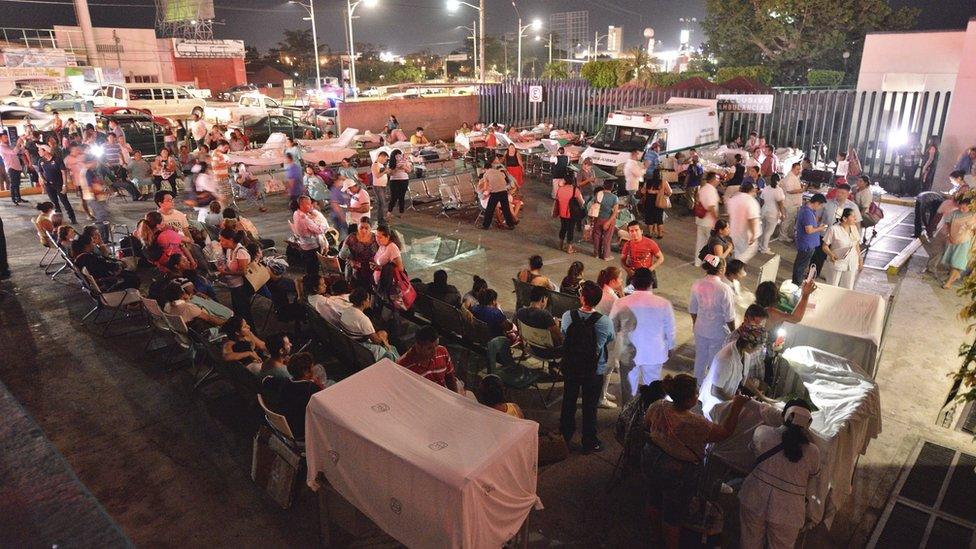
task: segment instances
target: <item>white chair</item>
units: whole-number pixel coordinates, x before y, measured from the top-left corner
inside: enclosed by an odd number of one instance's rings
[[[296,439],[285,417],[269,409],[266,404],[260,392],[257,396],[257,400],[264,414],[267,423],[277,437],[281,440],[294,451],[304,456],[304,441]]]
[[[149,351],[154,351],[169,348],[168,344],[162,347],[151,348],[151,344],[155,340],[157,335],[161,335],[165,337],[172,336],[172,331],[163,313],[156,300],[145,297],[143,297],[142,302],[149,319],[149,325],[152,330],[152,334],[148,339],[144,348],[144,352]]]
[[[131,318],[132,305],[142,304],[142,297],[137,289],[130,288],[106,293],[102,292],[96,280],[90,274],[87,269],[83,267],[81,273],[84,283],[84,289],[94,302],[94,307],[82,319],[83,323],[91,317],[93,323],[103,325],[101,336],[107,335],[109,328],[117,321]],[[104,310],[112,311],[112,315],[108,321],[99,321],[99,318]],[[144,325],[139,329],[145,329]]]

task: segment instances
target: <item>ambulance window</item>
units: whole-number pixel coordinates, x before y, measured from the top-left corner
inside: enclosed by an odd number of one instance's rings
[[[659,151],[667,151],[667,129],[660,129],[662,130],[657,130],[652,140],[648,142],[648,148],[656,141],[659,145]]]

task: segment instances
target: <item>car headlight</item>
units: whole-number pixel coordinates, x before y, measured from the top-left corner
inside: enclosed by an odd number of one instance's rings
[[[41,101],[33,101],[29,104],[33,107],[39,107],[41,103],[39,102]]]

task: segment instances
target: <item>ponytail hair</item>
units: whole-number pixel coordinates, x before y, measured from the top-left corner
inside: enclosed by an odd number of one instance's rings
[[[711,231],[711,236],[717,236],[721,230],[725,229],[729,226],[728,222],[722,219],[716,221],[715,225]]]
[[[240,244],[244,239],[245,235],[244,231],[231,229],[232,228],[224,228],[219,232],[219,237],[231,240],[236,244]]]
[[[671,399],[675,406],[681,409],[688,409],[695,404],[694,398],[697,392],[697,382],[695,377],[683,373],[675,375],[667,375],[661,382],[660,387]]]
[[[614,266],[610,266],[600,271],[597,278],[597,283],[601,288],[601,289],[612,281],[620,277],[620,269]]]
[[[799,426],[787,421],[784,425],[785,429],[782,436],[782,440],[783,452],[789,461],[795,463],[800,461],[803,456],[803,445],[808,444],[809,440],[803,427]],[[788,401],[784,408],[784,415],[786,410],[793,406],[801,406],[808,409],[807,403],[799,399]]]

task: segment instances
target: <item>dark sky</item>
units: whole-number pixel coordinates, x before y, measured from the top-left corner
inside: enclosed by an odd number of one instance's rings
[[[396,53],[408,53],[424,47],[443,53],[460,46],[466,32],[457,28],[460,24],[469,25],[478,12],[466,7],[454,15],[446,11],[443,0],[379,0],[379,6],[372,9],[361,6],[356,10],[355,35],[357,41],[384,45]],[[517,0],[524,24],[536,16],[547,22],[549,13],[589,9],[590,32],[598,30],[605,34],[608,25],[623,25],[625,33],[625,46],[632,47],[640,43],[642,28],[653,27],[666,49],[676,47],[680,28],[679,17],[702,17],[704,10],[704,0]],[[215,37],[241,39],[263,51],[275,45],[284,30],[301,28],[309,23],[301,20],[305,10],[281,0],[215,0],[216,19],[226,24],[215,26]],[[0,0],[0,25],[7,27],[48,28],[55,24],[76,24],[70,0],[45,0],[44,4],[7,0]],[[910,5],[924,8],[917,26],[921,29],[963,28],[967,19],[976,15],[976,0],[889,0],[895,6]],[[153,0],[89,0],[95,26],[148,27],[154,23]],[[319,40],[338,50],[344,49],[343,16],[344,0],[317,0],[316,6]],[[485,0],[487,33],[494,35],[515,31],[516,16],[509,0]],[[693,41],[702,39],[701,32],[696,32]]]

